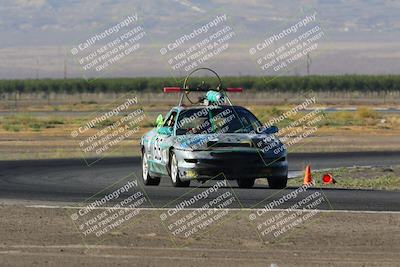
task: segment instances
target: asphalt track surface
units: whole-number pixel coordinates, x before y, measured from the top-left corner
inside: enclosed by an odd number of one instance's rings
[[[35,204],[44,203],[51,205],[83,205],[84,201],[101,191],[103,192],[95,196],[91,200],[99,199],[123,185],[129,180],[141,180],[141,174],[140,157],[125,157],[123,158],[107,158],[100,160],[89,166],[81,159],[42,160],[18,161],[0,161],[0,200]],[[310,188],[305,192],[299,194],[297,198],[291,198],[274,208],[289,208],[299,200],[318,191],[323,195],[326,201],[319,205],[317,209],[328,210],[391,211],[400,211],[400,192],[371,190],[326,189]],[[306,164],[311,164],[312,168],[316,169],[358,166],[388,166],[400,163],[400,152],[363,152],[329,153],[295,153],[289,155],[289,167],[291,171],[303,169]],[[142,207],[167,208],[174,207],[183,200],[188,199],[203,192],[216,183],[212,182],[204,185],[193,181],[190,188],[173,188],[168,180],[164,178],[159,186],[138,186],[147,195],[148,201]],[[293,187],[282,190],[274,190],[260,184],[251,189],[241,189],[237,187],[236,182],[232,181],[229,185],[218,190],[222,193],[228,191],[232,192],[236,201],[227,208],[261,208],[275,200],[279,200],[298,189]],[[215,197],[210,195],[192,204],[190,208],[200,207]],[[130,196],[123,193],[121,197]]]

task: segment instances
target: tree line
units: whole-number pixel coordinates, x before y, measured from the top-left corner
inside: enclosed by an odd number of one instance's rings
[[[240,87],[250,91],[273,91],[292,92],[308,90],[319,91],[363,91],[367,92],[396,91],[400,90],[400,75],[334,75],[329,76],[298,76],[264,77],[245,76],[235,77],[222,77],[223,87]],[[121,93],[133,91],[146,92],[161,92],[163,87],[168,86],[181,86],[184,78],[160,77],[139,77],[135,78],[104,78],[92,80],[78,79],[45,79],[35,80],[31,79],[23,80],[0,80],[0,94],[15,93],[43,93],[47,94],[52,93],[65,93],[69,94],[80,93]],[[215,87],[218,81],[213,77],[193,77],[190,81],[191,86],[195,87],[203,81]]]

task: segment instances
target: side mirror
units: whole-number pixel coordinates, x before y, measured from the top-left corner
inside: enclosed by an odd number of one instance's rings
[[[278,127],[273,125],[274,126],[270,126],[270,127],[266,129],[267,133],[272,134],[277,133],[279,131]]]
[[[279,131],[278,127],[273,125],[274,126],[271,126],[267,128],[260,129],[260,133],[267,134],[274,134],[278,132]]]
[[[158,134],[170,136],[172,135],[172,131],[173,131],[171,127],[170,127],[164,126],[166,127],[159,127],[157,131]]]
[[[157,128],[161,127],[164,122],[163,116],[160,114],[159,114],[156,119],[156,124]]]

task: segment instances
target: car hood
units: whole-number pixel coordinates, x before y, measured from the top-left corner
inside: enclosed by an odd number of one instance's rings
[[[272,134],[260,134],[236,133],[228,134],[208,134],[188,135],[184,135],[178,136],[176,142],[175,147],[179,149],[190,150],[194,151],[196,150],[223,149],[236,148],[257,150],[258,149],[262,149],[268,146],[274,145],[278,146],[283,145],[278,138]]]

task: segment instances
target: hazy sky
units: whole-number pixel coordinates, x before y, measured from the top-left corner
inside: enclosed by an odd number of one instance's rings
[[[313,74],[367,73],[365,74],[399,73],[400,61],[400,19],[400,1],[342,1],[330,0],[308,1],[264,1],[260,0],[240,1],[206,1],[172,0],[166,1],[84,0],[0,0],[0,78],[6,79],[43,77],[62,78],[66,72],[67,77],[164,76],[171,75],[182,75],[186,72],[184,68],[173,68],[173,64],[178,63],[178,59],[170,60],[205,38],[210,38],[212,31],[224,31],[227,40],[219,47],[213,47],[214,55],[206,60],[200,61],[202,66],[211,66],[224,75],[281,75],[285,74],[302,75],[307,74],[307,57],[300,58],[281,72],[266,71],[260,68],[257,59],[266,54],[310,28],[303,27],[296,33],[289,33],[269,47],[258,50],[254,56],[248,51],[268,38],[289,28],[308,16],[316,13],[316,19],[309,27],[318,26],[323,33],[322,38],[317,40],[317,48],[309,53],[311,59],[308,70]],[[104,54],[102,63],[108,60],[108,66],[99,71],[82,67],[91,61],[82,59],[95,50],[100,57],[98,50],[131,30],[138,32],[125,35],[130,35],[132,48],[125,46],[126,54],[118,60],[113,55],[107,58]],[[160,51],[181,37],[190,34],[194,34],[192,39],[188,39],[177,49],[170,49],[165,56]],[[225,14],[227,19],[207,32],[199,33],[195,31],[220,16]],[[80,50],[78,45],[101,33],[106,34],[87,49]],[[119,24],[130,17],[138,18],[126,26]],[[117,25],[121,28],[117,32],[104,32]],[[76,55],[70,51],[74,48],[79,49]]]

